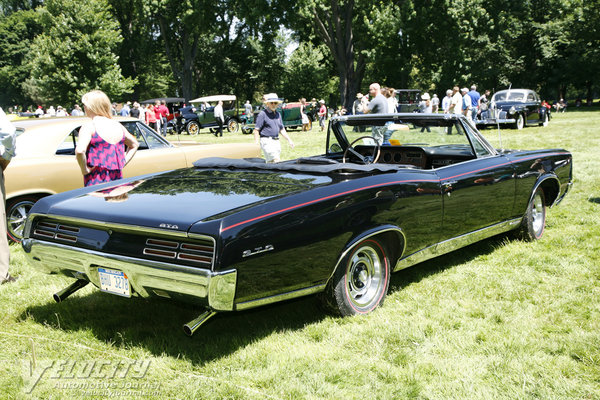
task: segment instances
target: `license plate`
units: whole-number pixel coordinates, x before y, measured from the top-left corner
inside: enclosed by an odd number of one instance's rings
[[[121,271],[102,268],[98,268],[98,270],[100,281],[100,289],[103,291],[114,294],[127,297],[131,297],[129,281],[127,276]]]

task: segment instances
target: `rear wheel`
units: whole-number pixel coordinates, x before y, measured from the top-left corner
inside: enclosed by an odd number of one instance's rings
[[[546,214],[545,205],[545,198],[543,190],[541,188],[537,188],[528,206],[522,221],[519,235],[523,240],[532,241],[539,239],[542,237],[544,231]]]
[[[194,136],[198,134],[200,130],[200,126],[199,126],[198,122],[194,121],[189,121],[186,125],[186,129],[188,134],[190,135],[194,135]]]
[[[23,237],[23,232],[28,214],[30,210],[39,198],[35,196],[27,196],[8,201],[6,205],[7,227],[7,235],[10,240],[19,243]]]
[[[390,265],[384,244],[376,238],[369,238],[358,243],[342,261],[335,272],[331,282],[324,294],[324,299],[329,309],[343,316],[349,316],[369,313],[383,303],[389,287],[390,271]]]
[[[232,133],[237,133],[239,129],[239,122],[236,120],[232,118],[228,120],[227,125],[227,130]]]
[[[544,113],[544,117],[542,119],[542,123],[541,121],[540,126],[546,127],[548,126],[549,118],[547,113]]]

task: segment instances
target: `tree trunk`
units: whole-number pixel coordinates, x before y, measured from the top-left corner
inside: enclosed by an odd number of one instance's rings
[[[333,57],[339,77],[340,103],[349,110],[351,107],[360,82],[364,74],[364,57],[360,56],[358,62],[355,67],[355,50],[353,36],[352,24],[354,5],[354,0],[350,0],[344,5],[340,6],[338,0],[330,0],[330,12],[325,11],[321,16],[315,7],[312,9],[313,17],[313,23],[317,34],[328,47]]]
[[[184,30],[179,36],[181,39],[181,43],[176,43],[176,41],[166,39],[173,36],[169,34],[168,25],[161,16],[158,16],[159,25],[165,46],[165,51],[174,75],[181,83],[182,95],[187,103],[193,96],[193,66],[196,58],[199,38],[199,34],[197,32],[192,39],[189,32]]]

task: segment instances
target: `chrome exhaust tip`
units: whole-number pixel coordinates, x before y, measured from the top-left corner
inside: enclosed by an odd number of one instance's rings
[[[215,311],[207,310],[201,314],[195,319],[183,325],[183,329],[185,334],[191,337],[204,323],[212,317],[217,314]]]
[[[89,282],[89,281],[83,279],[79,279],[64,289],[58,292],[53,295],[53,299],[58,303],[64,300],[72,294],[82,288],[86,286]]]

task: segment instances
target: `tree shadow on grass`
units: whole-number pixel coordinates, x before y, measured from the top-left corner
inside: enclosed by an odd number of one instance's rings
[[[184,357],[194,364],[201,365],[228,355],[276,332],[298,330],[321,321],[329,315],[321,309],[317,296],[311,296],[240,312],[220,313],[199,329],[191,339],[183,334],[182,325],[198,316],[203,310],[192,306],[156,299],[133,298],[129,299],[104,293],[93,287],[84,294],[77,293],[58,305],[50,297],[47,303],[30,307],[21,315],[22,319],[31,318],[40,323],[58,330],[75,333],[90,330],[97,339],[113,344],[113,348],[143,347],[156,356],[167,355],[175,358]],[[490,253],[500,246],[506,235],[501,235],[419,264],[392,275],[390,291],[400,290],[404,287],[444,270],[466,262],[477,256]]]
[[[143,347],[156,356],[165,354],[175,358],[184,357],[193,363],[201,365],[212,360],[224,357],[254,342],[277,332],[289,330],[298,330],[323,319],[326,315],[319,306],[316,295],[240,312],[219,313],[200,328],[192,338],[185,335],[182,328],[183,324],[197,317],[204,310],[190,305],[154,299],[133,298],[129,299],[100,292],[96,287],[91,292],[83,295],[75,294],[59,304],[49,298],[47,303],[30,307],[21,315],[21,319],[31,318],[35,321],[57,330],[74,333],[73,337],[76,341],[78,331],[91,331],[98,340],[110,343],[115,348]]]

